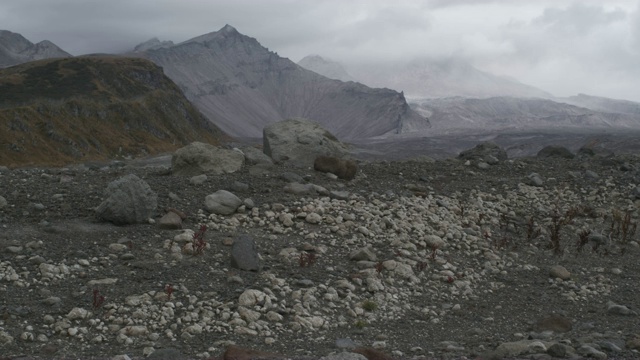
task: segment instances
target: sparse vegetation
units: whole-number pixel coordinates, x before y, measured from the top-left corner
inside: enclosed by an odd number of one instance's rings
[[[365,300],[362,304],[362,308],[366,311],[370,312],[374,311],[378,308],[378,304],[374,301],[370,300]]]

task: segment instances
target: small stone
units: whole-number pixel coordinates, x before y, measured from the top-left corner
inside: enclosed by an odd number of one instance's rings
[[[160,227],[158,228],[171,230],[176,229],[181,229],[182,227],[182,219],[179,215],[172,211],[171,211],[167,213],[158,221],[158,225]]]
[[[535,326],[535,331],[539,332],[548,331],[552,331],[560,333],[569,332],[572,328],[572,322],[569,318],[556,314],[554,314],[549,316],[538,321]]]
[[[147,356],[146,359],[159,360],[184,360],[188,358],[180,351],[174,348],[165,348],[163,349],[157,349]]]
[[[370,247],[365,247],[367,248],[356,249],[352,251],[349,255],[349,259],[353,261],[360,261],[364,260],[369,261],[376,261],[377,257]]]
[[[640,350],[640,336],[636,336],[635,338],[629,339],[626,343],[626,347],[633,350]]]
[[[616,304],[611,301],[610,300],[607,304],[607,313],[611,314],[620,315],[636,315],[638,314],[627,307],[628,306],[620,305]]]
[[[547,349],[547,354],[553,357],[558,358],[563,358],[565,357],[567,353],[567,349],[566,345],[558,343],[556,343],[552,345]]]
[[[194,185],[200,185],[207,181],[207,175],[203,174],[195,176],[194,176],[189,179],[189,182]]]
[[[607,354],[598,350],[591,346],[585,345],[583,345],[577,349],[578,354],[579,354],[586,357],[604,360],[605,359],[607,359]]]
[[[103,279],[91,280],[86,284],[90,286],[101,285],[112,285],[114,284],[119,280],[115,278],[105,278]]]
[[[312,224],[317,224],[321,222],[323,217],[316,213],[310,213],[305,217],[305,221]]]
[[[555,265],[550,267],[549,272],[549,276],[553,278],[559,278],[563,280],[567,280],[571,278],[571,274],[570,273],[567,269],[560,265]]]
[[[249,186],[248,184],[237,181],[234,181],[231,186],[231,190],[235,191],[236,192],[245,192],[249,190]]]

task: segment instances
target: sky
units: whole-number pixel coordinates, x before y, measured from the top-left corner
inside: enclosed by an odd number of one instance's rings
[[[317,54],[350,66],[393,61],[408,61],[420,58],[462,58],[478,68],[497,75],[508,76],[559,96],[568,96],[580,93],[636,101],[640,101],[640,0],[324,0],[0,0],[0,28],[19,33],[34,43],[47,39],[73,55],[123,52],[152,37],[179,42],[231,25],[244,34],[255,38],[264,46],[296,62],[306,55]]]

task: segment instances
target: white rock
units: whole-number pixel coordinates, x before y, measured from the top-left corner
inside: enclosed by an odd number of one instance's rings
[[[72,320],[84,319],[88,317],[89,311],[85,310],[86,309],[75,307],[77,308],[74,308],[66,315],[67,319]]]
[[[238,300],[239,306],[250,307],[254,306],[259,303],[264,301],[267,296],[264,292],[257,290],[252,289],[248,289],[243,292],[240,296]]]

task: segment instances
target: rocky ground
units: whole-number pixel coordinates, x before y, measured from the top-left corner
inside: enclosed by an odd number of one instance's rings
[[[598,358],[640,358],[639,307],[640,269],[637,224],[640,193],[640,156],[592,157],[573,158],[518,158],[489,164],[457,159],[360,163],[357,178],[345,182],[318,172],[275,166],[244,166],[239,172],[209,177],[201,182],[186,176],[173,176],[166,162],[128,164],[119,162],[68,167],[64,168],[0,169],[0,359],[100,358],[111,359],[142,358],[169,359],[218,357],[230,344],[299,358],[359,358],[352,350],[359,347],[374,348],[393,358]],[[96,220],[94,210],[103,201],[108,183],[130,173],[143,179],[158,196],[158,214],[145,224],[118,226]],[[231,244],[245,235],[254,240],[260,257],[260,271],[247,271],[231,267]],[[204,210],[205,196],[224,188],[246,201],[233,215],[213,215]],[[162,229],[159,218],[171,207],[187,215],[180,229]],[[193,233],[206,225],[201,251],[193,251]],[[291,182],[310,183],[318,186],[292,187]]]

